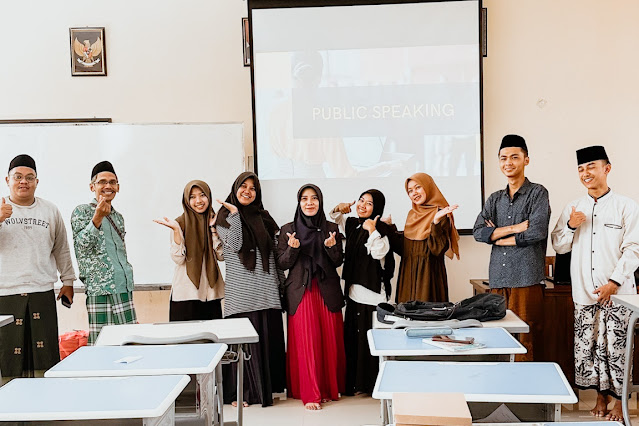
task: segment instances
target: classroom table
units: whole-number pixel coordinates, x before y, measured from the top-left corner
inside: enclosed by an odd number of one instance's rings
[[[613,421],[587,421],[585,422],[529,422],[507,423],[473,423],[473,426],[623,426],[623,424],[619,422]],[[387,426],[395,426],[394,424],[390,424]]]
[[[369,347],[372,356],[379,356],[380,366],[384,362],[390,360],[407,359],[405,358],[424,360],[430,357],[444,357],[452,356],[457,357],[461,355],[475,361],[477,356],[498,355],[510,355],[509,360],[514,363],[514,355],[528,352],[512,335],[502,328],[486,328],[463,328],[453,330],[457,335],[462,336],[474,337],[477,341],[486,344],[485,348],[457,352],[453,352],[425,343],[422,338],[410,338],[406,336],[404,329],[372,329],[367,332]],[[381,418],[388,418],[387,404],[381,400]]]
[[[14,320],[14,319],[13,315],[0,315],[0,327],[7,325],[13,322]]]
[[[223,407],[221,360],[227,349],[227,344],[213,344],[118,346],[84,346],[44,373],[44,377],[94,377],[172,375],[195,374],[197,382],[197,395],[200,395],[200,402],[196,404],[199,418],[204,418],[207,425],[216,424],[223,424],[223,410],[217,413],[216,407]],[[214,400],[213,382],[215,379],[218,387],[217,406]],[[119,362],[128,358],[131,362]]]
[[[17,378],[0,388],[0,421],[22,422],[33,421],[77,420],[84,424],[90,423],[86,420],[111,419],[132,419],[143,418],[143,425],[173,425],[175,421],[175,399],[191,380],[185,375],[156,376],[80,378]]]
[[[474,426],[623,426],[623,424],[619,422],[613,421],[587,421],[585,422],[529,422],[507,423],[473,423]]]
[[[0,315],[0,327],[7,325],[13,322],[15,320],[14,319],[13,315]],[[2,382],[2,378],[1,369],[0,371],[0,386]]]
[[[625,425],[631,425],[628,408],[629,393],[639,391],[639,386],[633,385],[631,374],[634,349],[634,342],[635,328],[639,319],[639,295],[633,294],[631,295],[612,295],[611,300],[616,303],[627,308],[631,311],[631,315],[629,321],[627,333],[624,373],[622,396],[622,408]]]
[[[529,333],[529,326],[514,313],[510,310],[507,310],[505,317],[499,320],[481,322],[483,327],[499,327],[503,328],[510,333],[514,335],[522,333]],[[373,328],[377,329],[392,328],[392,324],[387,324],[377,321],[377,312],[373,312]]]
[[[509,355],[510,361],[514,362],[514,354],[524,354],[528,351],[507,331],[501,327],[493,328],[463,328],[454,330],[455,335],[475,338],[476,342],[485,344],[485,348],[474,349],[466,351],[453,352],[428,344],[421,338],[407,337],[403,329],[372,329],[367,332],[369,347],[372,356],[380,356],[380,362],[407,357],[457,356],[494,355]]]
[[[259,342],[259,336],[248,318],[234,318],[203,321],[190,321],[148,324],[136,324],[114,325],[103,327],[96,341],[96,346],[118,346],[136,343],[151,344],[184,343],[197,340],[208,340],[229,345],[231,350],[237,353],[237,398],[238,402],[237,413],[237,426],[243,426],[243,385],[245,352],[242,345]]]
[[[467,402],[541,404],[547,420],[558,421],[561,416],[561,404],[566,403],[575,404],[578,400],[560,368],[554,363],[525,362],[520,363],[500,362],[449,362],[427,361],[386,361],[381,366],[373,392],[373,398],[385,400],[387,405],[386,416],[382,418],[383,424],[387,424],[392,417],[392,394],[398,392],[463,393]]]

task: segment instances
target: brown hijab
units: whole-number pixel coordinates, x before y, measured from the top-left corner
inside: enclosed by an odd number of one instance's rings
[[[198,180],[193,180],[188,183],[184,189],[182,202],[184,213],[176,219],[182,230],[184,235],[184,241],[186,249],[186,264],[187,274],[189,278],[198,289],[199,289],[203,263],[206,265],[206,273],[210,287],[215,287],[220,273],[213,246],[212,237],[209,227],[209,217],[215,215],[212,209],[211,202],[211,192],[209,186],[205,182]],[[189,203],[190,194],[193,187],[197,187],[202,190],[209,200],[209,207],[204,213],[198,213],[193,210]]]
[[[426,196],[426,200],[423,204],[419,205],[412,203],[412,207],[408,214],[403,235],[410,240],[424,240],[428,238],[431,232],[431,225],[438,210],[445,207],[449,206],[449,204],[439,189],[430,175],[423,173],[416,173],[407,179],[405,183],[406,192],[408,189],[408,185],[409,181],[413,180],[420,184],[424,189]],[[454,254],[459,260],[459,249],[458,245],[459,235],[454,225],[454,220],[452,214],[448,217],[451,224],[449,234],[449,248],[445,254],[452,259]]]

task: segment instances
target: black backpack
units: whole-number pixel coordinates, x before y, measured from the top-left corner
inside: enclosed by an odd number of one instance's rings
[[[377,310],[383,310],[385,314],[391,314],[400,317],[423,321],[432,321],[456,319],[460,320],[471,319],[475,319],[481,321],[488,321],[501,319],[505,317],[506,313],[506,305],[505,298],[501,295],[489,293],[483,293],[463,300],[457,303],[445,302],[431,302],[411,301],[399,304],[390,312],[392,305],[386,304],[379,304]]]

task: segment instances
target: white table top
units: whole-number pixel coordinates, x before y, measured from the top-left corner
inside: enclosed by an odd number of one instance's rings
[[[586,422],[529,422],[507,423],[473,423],[474,426],[623,426],[623,424],[619,422],[613,421],[588,421]],[[392,423],[387,426],[396,426]]]
[[[623,426],[623,424],[619,422],[613,421],[588,421],[584,422],[529,422],[507,423],[473,423],[473,425],[480,426]]]
[[[117,346],[141,340],[148,344],[181,343],[191,337],[198,338],[214,335],[217,343],[235,344],[246,343],[255,343],[259,341],[259,336],[248,318],[235,318],[204,321],[193,321],[147,324],[112,325],[103,327],[96,341],[96,346],[113,345]]]
[[[613,301],[633,311],[639,311],[639,294],[632,294],[630,295],[612,295],[611,298]]]
[[[94,378],[44,378],[14,379],[0,389],[0,421],[30,421],[147,418],[162,416],[190,381],[187,375],[166,375],[164,376],[150,376]]]
[[[392,399],[392,394],[398,392],[463,393],[468,402],[537,403],[559,404],[568,403],[576,403],[578,400],[558,365],[554,363],[514,362],[445,362],[423,361],[387,361],[382,364],[373,393],[373,399]]]
[[[0,327],[11,323],[15,320],[14,319],[13,315],[0,315]]]
[[[476,342],[486,344],[484,348],[458,352],[452,352],[429,344],[423,341],[423,338],[413,338],[407,337],[403,329],[374,329],[368,330],[367,334],[370,351],[372,356],[442,356],[516,354],[523,354],[528,351],[512,335],[502,328],[490,328],[463,328],[453,330],[456,336],[474,337]]]
[[[119,376],[158,375],[204,374],[212,373],[227,349],[227,344],[214,344],[153,345],[105,346],[86,346],[80,348],[45,373],[44,377],[96,377]],[[126,357],[142,357],[129,363],[115,362]]]
[[[510,310],[507,310],[505,317],[500,320],[488,321],[482,322],[483,327],[500,327],[513,334],[522,333],[529,333],[529,326],[514,313]],[[376,311],[373,314],[373,328],[391,328],[392,324],[386,324],[382,323],[377,320]]]

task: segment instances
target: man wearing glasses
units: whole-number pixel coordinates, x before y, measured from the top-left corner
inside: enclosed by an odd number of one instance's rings
[[[65,226],[58,208],[52,203],[34,196],[38,183],[35,160],[28,155],[22,154],[15,157],[10,163],[6,180],[9,190],[9,197],[2,197],[0,203],[0,314],[14,315],[14,323],[0,328],[0,369],[4,375],[5,382],[12,377],[28,377],[41,376],[43,372],[59,362],[58,327],[54,290],[54,285],[58,280],[57,271],[63,284],[57,299],[63,297],[72,303],[73,295],[73,283],[76,278],[72,264]]]
[[[89,322],[89,345],[94,343],[102,327],[106,325],[136,323],[136,317],[132,294],[134,286],[132,267],[128,262],[124,240],[125,232],[123,216],[112,207],[112,202],[119,190],[119,184],[114,168],[110,162],[104,160],[94,167],[91,174],[90,190],[96,195],[91,203],[77,206],[73,212],[71,220],[76,257],[78,262],[80,279],[86,286],[86,300]]]

